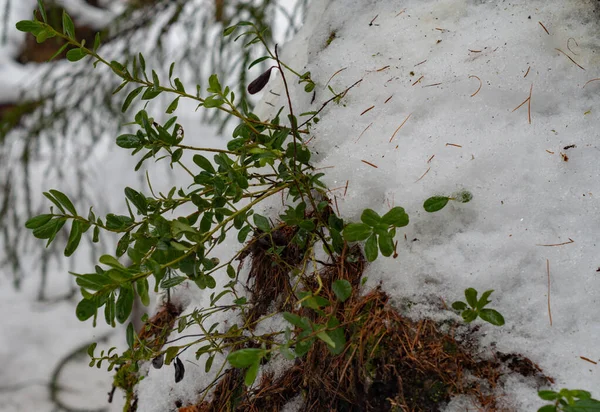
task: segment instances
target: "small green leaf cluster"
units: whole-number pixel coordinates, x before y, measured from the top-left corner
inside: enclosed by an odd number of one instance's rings
[[[478,292],[473,288],[469,288],[465,290],[465,295],[467,303],[461,301],[457,301],[452,304],[452,308],[456,310],[461,311],[461,315],[466,322],[469,323],[479,317],[483,320],[496,326],[501,326],[505,324],[505,321],[503,317],[500,313],[493,309],[485,308],[490,302],[488,298],[494,290],[487,290],[482,294],[480,299],[477,299]]]
[[[592,398],[591,393],[583,390],[577,390],[561,389],[560,391],[542,390],[538,392],[538,396],[542,399],[548,401],[553,401],[553,404],[544,406],[538,409],[538,412],[593,412],[600,412],[600,401]]]
[[[426,211],[431,213],[436,212],[442,209],[446,206],[449,201],[456,201],[460,203],[467,203],[472,200],[472,195],[469,191],[463,190],[449,197],[447,196],[434,196],[429,198],[424,202],[423,206]]]
[[[405,211],[402,207],[395,207],[382,216],[381,216],[371,209],[365,209],[361,216],[362,223],[351,223],[346,226],[343,231],[343,239],[349,242],[360,241],[366,240],[365,247],[365,254],[368,261],[374,261],[377,257],[380,250],[383,256],[391,256],[395,251],[394,238],[396,234],[396,228],[405,227],[409,222],[409,218]]]

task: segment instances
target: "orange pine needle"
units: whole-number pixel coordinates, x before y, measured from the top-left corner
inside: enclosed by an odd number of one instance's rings
[[[431,167],[430,166],[422,176],[421,174],[421,178],[420,176],[414,183],[417,183],[419,181],[430,171]]]
[[[547,266],[548,286],[548,310],[550,326],[552,326],[552,318],[550,300],[550,274],[549,265],[549,261],[547,258]]]
[[[541,21],[538,21],[538,22],[547,34],[550,35],[549,31],[546,28]]]
[[[365,160],[362,160],[360,161],[375,168],[378,168],[378,166],[374,165],[375,164],[369,162]]]
[[[585,71],[585,69],[580,65],[572,58],[563,51],[561,49],[555,48],[558,51],[564,55],[576,65],[580,68]]]
[[[356,140],[355,143],[359,142],[358,141],[367,130],[369,128],[370,128],[373,123],[370,123],[363,131]]]
[[[413,86],[420,82],[424,77],[424,75],[420,76],[413,84],[412,82],[412,86]]]
[[[360,115],[361,116],[369,111],[375,107],[374,105],[370,107],[363,111]]]
[[[531,67],[529,66],[524,76],[524,78],[529,74],[530,70]]]
[[[590,83],[595,81],[599,81],[600,79],[600,78],[594,78],[596,79],[592,79],[585,83],[585,85],[581,88],[585,88],[586,85]]]
[[[446,146],[452,146],[462,148],[462,146],[457,144],[450,143],[446,143]]]
[[[411,116],[412,114],[411,112],[402,123],[395,131],[389,141],[391,143],[397,133],[407,121]]]
[[[479,80],[479,87],[472,95],[471,93],[471,97],[473,97],[479,92],[482,87],[482,83],[481,79],[477,76],[473,75],[470,75],[469,78],[475,78]]]

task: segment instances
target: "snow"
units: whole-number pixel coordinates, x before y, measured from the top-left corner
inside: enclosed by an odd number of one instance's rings
[[[483,345],[495,344],[498,351],[523,353],[557,380],[557,386],[597,391],[600,386],[600,371],[580,356],[599,361],[600,317],[596,309],[599,298],[597,227],[600,222],[597,150],[598,93],[600,83],[585,83],[597,76],[599,54],[598,7],[595,2],[472,2],[449,0],[445,1],[370,2],[354,1],[313,3],[308,23],[291,44],[284,47],[283,60],[301,72],[308,71],[317,83],[315,104],[300,86],[291,89],[296,114],[317,109],[332,95],[325,86],[327,82],[338,93],[362,78],[362,82],[347,93],[340,105],[328,104],[310,135],[315,167],[328,167],[324,180],[335,196],[344,219],[357,221],[365,207],[383,213],[393,206],[404,206],[412,222],[399,234],[398,259],[380,258],[366,269],[367,289],[381,283],[395,299],[463,301],[465,288],[494,289],[491,305],[508,319],[504,328],[483,324]],[[523,390],[523,382],[507,381],[508,403],[518,410],[530,410],[540,404],[534,387]],[[421,208],[424,200],[433,195],[450,195],[465,188],[475,196],[469,204],[451,202],[444,210],[430,215]],[[416,316],[440,316],[432,306],[415,305]],[[528,104],[514,111],[529,95],[531,89],[531,125],[528,120]],[[552,325],[549,320],[547,259],[549,263]],[[264,93],[276,109],[286,102]],[[271,91],[283,91],[280,82],[271,81]],[[586,70],[582,70],[557,49],[568,54]],[[272,114],[275,110],[265,105],[261,116]],[[333,30],[336,38],[326,45]]]
[[[381,257],[367,267],[365,291],[381,283],[396,302],[412,300],[411,317],[456,317],[436,310],[432,302],[462,300],[465,288],[494,289],[490,306],[501,312],[508,322],[501,328],[481,322],[482,345],[525,355],[556,380],[556,387],[585,389],[600,397],[600,370],[580,356],[600,362],[600,334],[598,252],[600,176],[597,158],[600,82],[585,83],[597,77],[600,55],[599,7],[596,2],[583,0],[490,2],[470,0],[416,1],[375,0],[313,1],[304,27],[281,51],[282,60],[299,72],[309,71],[317,85],[315,102],[287,72],[295,114],[319,109],[332,95],[327,85],[338,93],[362,79],[340,102],[327,105],[310,135],[314,166],[325,170],[324,182],[331,188],[349,187],[332,191],[345,221],[358,221],[365,207],[384,214],[392,205],[405,207],[411,223],[398,233],[398,259]],[[8,360],[0,373],[1,387],[49,376],[56,359],[89,339],[90,323],[80,324],[68,303],[43,308],[31,303],[33,296],[16,294],[4,280],[0,285],[2,307],[19,316],[3,317],[2,328],[13,333],[0,335],[1,358]],[[172,366],[141,368],[147,375],[138,388],[140,411],[169,411],[177,399],[191,402],[219,371],[225,357],[216,358],[209,375],[204,373],[205,356],[196,361],[193,347],[180,356],[187,370],[184,380],[175,384]],[[115,185],[143,188],[131,170],[133,162],[123,150],[112,148],[96,157],[98,171],[110,170],[98,191],[113,192]],[[510,376],[505,382],[506,404],[520,411],[530,411],[542,405],[531,382]],[[45,396],[33,388],[17,391],[0,391],[0,405],[11,410],[37,410],[48,404]],[[473,194],[473,200],[465,204],[451,202],[441,211],[430,215],[421,208],[424,200],[433,195],[449,195],[465,188]],[[285,102],[280,76],[273,76],[268,88],[276,94],[265,91],[262,106],[256,111],[263,119],[274,115]],[[206,305],[210,292],[181,285],[176,296],[185,306],[184,314]],[[111,377],[106,373],[86,406],[103,406]],[[153,184],[167,186],[177,178],[159,167],[149,171]],[[214,134],[214,130],[199,130],[190,115],[185,125],[187,138]],[[216,252],[222,261],[240,246],[235,239],[224,242]],[[237,315],[226,313],[211,317],[211,322],[221,322],[220,329],[239,321]],[[469,398],[452,400],[447,410],[460,412],[473,405]],[[277,201],[263,205],[259,213],[275,217],[281,210]],[[284,325],[275,317],[259,327],[265,332]],[[74,382],[101,372],[79,368]],[[302,410],[301,396],[288,404],[286,410]],[[125,344],[118,332],[106,347]],[[284,362],[268,365],[269,370],[280,372]],[[57,269],[50,279],[63,279],[65,275]],[[531,124],[527,103],[515,110],[530,95]],[[550,281],[551,324],[548,306],[548,277]],[[215,147],[224,147],[223,141],[209,139]],[[105,331],[100,326],[92,332],[97,338]],[[86,263],[84,253],[78,253],[79,264]],[[24,396],[33,394],[31,403],[24,402]],[[227,283],[225,274],[214,278]],[[178,113],[187,112],[181,101]],[[557,49],[569,55],[583,70]],[[258,67],[249,76],[259,76]],[[336,37],[327,45],[333,31]],[[109,205],[122,208],[122,202]]]

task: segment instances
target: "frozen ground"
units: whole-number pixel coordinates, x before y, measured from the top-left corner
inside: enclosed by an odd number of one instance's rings
[[[441,298],[448,302],[463,298],[464,288],[494,289],[491,306],[502,312],[507,322],[503,328],[482,324],[483,345],[494,344],[499,351],[523,353],[556,379],[556,387],[585,389],[600,397],[600,370],[593,362],[600,362],[600,272],[598,229],[600,225],[600,153],[599,134],[600,81],[587,82],[600,76],[600,18],[598,1],[442,1],[342,0],[314,2],[305,26],[292,42],[282,48],[282,59],[299,71],[310,70],[317,85],[315,102],[298,87],[291,89],[296,114],[317,109],[332,96],[326,85],[338,92],[362,79],[338,105],[328,104],[312,134],[315,167],[327,167],[325,181],[333,190],[345,220],[358,220],[361,211],[368,207],[382,213],[392,206],[404,206],[412,221],[398,237],[398,259],[381,258],[368,267],[366,290],[381,283],[396,301],[414,300],[413,317],[456,316],[433,311],[427,302]],[[2,306],[13,318],[3,316],[2,329],[12,333],[0,335],[2,358],[11,357],[0,373],[0,387],[48,376],[53,364],[44,361],[64,357],[64,341],[74,348],[89,338],[89,324],[78,324],[69,305],[45,309],[22,299],[2,283]],[[170,367],[151,371],[139,388],[141,411],[170,410],[176,398],[189,400],[209,382],[200,367],[186,366],[186,379],[175,385]],[[541,405],[530,382],[509,378],[505,383],[507,405],[518,411],[532,411]],[[461,189],[469,190],[474,196],[469,204],[451,204],[433,215],[423,211],[422,202],[433,194],[448,195]],[[0,404],[17,409],[32,392],[36,408],[43,408],[43,394],[34,386],[18,391],[0,391]],[[204,293],[182,289],[182,299],[189,301],[188,312],[207,299]],[[111,154],[109,158],[119,166],[113,176],[122,180],[127,167]],[[89,403],[100,406],[107,387],[101,385]],[[286,103],[267,92],[264,97],[277,108]],[[458,400],[447,409],[464,412],[465,405]],[[268,86],[276,93],[283,91],[277,78]],[[262,105],[262,116],[274,115],[272,106]],[[198,364],[192,351],[187,351],[181,358]],[[303,410],[299,399],[288,410]],[[265,213],[275,216],[279,210],[272,208]],[[93,371],[76,372],[94,377]],[[514,110],[530,96],[529,102]]]

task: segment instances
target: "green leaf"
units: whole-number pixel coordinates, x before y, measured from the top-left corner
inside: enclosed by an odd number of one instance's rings
[[[480,318],[489,323],[496,326],[501,326],[505,324],[505,321],[503,317],[500,313],[493,309],[480,309],[479,314]]]
[[[557,406],[551,405],[547,405],[538,409],[538,412],[556,412],[558,411],[556,407]]]
[[[57,56],[61,55],[64,51],[69,45],[68,43],[65,43],[56,51],[48,61],[50,61],[54,60]]]
[[[227,359],[232,366],[238,368],[245,368],[250,366],[255,363],[260,362],[261,358],[264,356],[265,352],[263,349],[255,348],[244,348],[231,353],[227,356]]]
[[[93,48],[92,50],[95,52],[96,52],[100,45],[101,39],[101,37],[99,32],[97,32],[95,36],[95,38]]]
[[[221,92],[222,89],[218,79],[218,76],[216,74],[212,74],[209,78],[209,88],[207,89],[209,93],[217,93]]]
[[[180,347],[176,346],[172,346],[167,349],[165,357],[165,364],[169,365],[179,352]]]
[[[80,321],[84,321],[95,315],[97,308],[96,304],[92,300],[84,299],[77,304],[76,310],[76,316]]]
[[[473,311],[474,310],[467,309],[461,313],[461,315],[466,322],[469,323],[473,321],[477,318],[477,312]]]
[[[157,73],[153,70],[152,69],[153,87],[156,92],[160,86],[159,78],[158,77]]]
[[[257,376],[259,368],[259,362],[257,361],[255,362],[249,366],[245,374],[244,381],[245,385],[247,386],[251,386],[254,382]]]
[[[149,293],[149,286],[147,278],[143,278],[136,281],[136,289],[141,301],[144,306],[148,306],[150,302]]]
[[[349,281],[343,279],[339,279],[334,281],[332,285],[332,289],[336,296],[341,302],[345,302],[350,296],[352,292],[352,287]]]
[[[239,230],[238,237],[237,237],[239,242],[241,243],[245,242],[246,239],[248,235],[252,230],[252,227],[248,225]]]
[[[463,311],[464,310],[468,307],[466,303],[461,301],[454,301],[456,302],[452,303],[452,308],[459,311]]]
[[[133,306],[134,296],[133,289],[126,287],[122,287],[120,290],[119,295],[116,302],[116,318],[119,323],[123,324],[127,320],[131,313]]]
[[[61,203],[72,215],[77,215],[76,209],[68,197],[61,192],[56,190],[50,190],[49,192],[54,196],[57,201]]]
[[[44,22],[47,23],[47,15],[45,10],[44,5],[42,0],[37,0],[39,10],[41,15]]]
[[[48,192],[43,192],[43,195],[48,199],[64,214],[66,214],[66,212],[64,208],[58,200],[54,198],[54,196]]]
[[[371,209],[365,209],[362,214],[361,217],[361,221],[365,224],[369,226],[373,227],[380,223],[382,218],[375,211]]]
[[[488,290],[483,293],[481,297],[478,301],[476,306],[478,309],[482,309],[490,302],[488,299],[488,298],[494,290]]]
[[[368,238],[368,239],[365,244],[365,254],[367,261],[371,262],[377,259],[378,253],[377,239],[377,235],[373,234]]]
[[[140,86],[129,93],[124,102],[122,106],[122,112],[126,112],[129,107],[135,98],[136,97],[140,94],[144,87],[145,86]]]
[[[379,248],[381,252],[384,256],[388,257],[392,255],[394,251],[393,239],[391,235],[387,232],[384,232],[380,234],[378,238]]]
[[[366,224],[362,223],[350,223],[344,228],[343,232],[343,236],[345,240],[349,242],[360,241],[367,239],[372,233],[372,228]]]
[[[103,255],[99,258],[99,262],[113,268],[120,269],[126,269],[116,258],[110,255]]]
[[[131,134],[125,134],[118,136],[116,140],[116,143],[119,147],[127,149],[133,148],[137,148],[143,144],[144,143],[142,139],[140,139],[137,135]]]
[[[16,27],[19,31],[31,33],[35,35],[40,32],[44,30],[44,27],[42,23],[38,21],[24,20],[25,21],[20,21],[16,23]]]
[[[403,227],[408,225],[409,221],[409,217],[405,211],[402,207],[394,207],[389,211],[381,218],[381,222],[396,227]]]
[[[110,279],[106,275],[102,274],[84,274],[82,275],[71,273],[76,276],[76,281],[77,285],[83,288],[95,291],[99,290],[112,283]]]
[[[211,174],[215,174],[215,170],[211,162],[205,157],[201,155],[197,154],[193,156],[193,162],[201,168]]]
[[[540,390],[542,391],[538,391],[538,395],[541,399],[545,400],[549,400],[549,401],[558,399],[560,396],[557,392],[550,390]]]
[[[248,70],[249,70],[255,65],[261,62],[270,58],[270,56],[264,56],[255,60],[248,66]]]
[[[64,219],[53,219],[42,225],[33,230],[34,237],[41,239],[48,239],[52,238],[59,229],[58,226],[64,225],[65,221]]]
[[[176,110],[178,106],[178,102],[180,97],[178,95],[178,97],[174,99],[170,105],[168,107],[166,111],[167,114],[171,114]]]
[[[86,57],[86,53],[85,51],[81,49],[76,48],[69,50],[66,54],[66,56],[69,61],[74,62],[78,61]]]
[[[133,349],[134,341],[134,331],[133,324],[134,323],[130,322],[129,323],[126,330],[126,341],[130,349]]]
[[[272,229],[271,228],[270,224],[267,218],[263,216],[258,214],[254,214],[253,217],[254,224],[255,224],[257,228],[264,232],[268,232]]]
[[[66,34],[70,39],[75,40],[75,28],[72,20],[63,8],[62,20],[63,28],[63,34]]]
[[[473,288],[469,288],[465,290],[465,295],[467,302],[472,308],[476,308],[477,306],[477,296],[478,292]]]
[[[175,78],[174,81],[176,88],[179,92],[185,93],[185,91],[184,87],[179,78]]]
[[[115,301],[114,293],[110,293],[110,294],[105,304],[105,311],[104,309],[105,320],[107,324],[113,327],[115,327],[116,306]]]
[[[42,214],[37,216],[33,217],[26,221],[25,226],[26,228],[31,229],[35,229],[44,225],[50,221],[54,215],[50,214]]]
[[[164,289],[168,289],[176,286],[188,279],[187,277],[183,276],[176,276],[169,278],[165,278],[161,283],[161,287]]]
[[[316,336],[328,345],[333,348],[335,348],[335,343],[328,334],[324,331],[321,331],[317,333]]]
[[[124,191],[125,191],[125,195],[142,215],[146,215],[148,209],[147,200],[144,195],[129,187],[126,187]]]
[[[441,196],[435,196],[426,200],[423,205],[424,209],[428,212],[435,212],[440,210],[445,207],[449,200],[449,197]]]
[[[339,327],[339,321],[334,317],[329,319],[327,325],[327,329],[333,329],[327,332],[330,337],[335,344],[335,347],[329,348],[331,352],[335,355],[341,354],[344,350],[346,343],[345,333],[343,327]]]
[[[144,92],[142,95],[141,100],[149,100],[153,99],[162,93],[162,90],[156,90],[156,89],[149,86]]]
[[[291,324],[304,330],[309,330],[310,328],[310,324],[307,324],[306,320],[295,314],[287,312],[284,312],[283,315],[284,319],[288,321]]]
[[[203,105],[205,106],[203,107],[209,108],[220,107],[224,102],[224,100],[220,98],[212,96],[208,96],[204,101]]]
[[[77,248],[80,242],[82,235],[82,222],[78,220],[74,220],[72,224],[71,231],[63,254],[67,257],[71,256]]]

